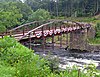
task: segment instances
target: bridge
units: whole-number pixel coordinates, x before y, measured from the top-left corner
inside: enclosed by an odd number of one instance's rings
[[[45,49],[48,45],[48,47],[52,47],[53,50],[56,47],[54,46],[59,46],[59,48],[62,48],[64,44],[66,48],[68,46],[72,49],[80,49],[85,50],[87,46],[87,41],[86,43],[88,35],[88,31],[91,26],[90,24],[78,22],[63,20],[53,20],[51,21],[43,22],[35,21],[30,23],[24,24],[15,28],[12,29],[8,31],[4,32],[0,34],[0,38],[4,38],[2,37],[7,36],[13,37],[21,43],[28,46],[30,48],[34,48],[35,45],[37,45],[37,47],[39,47],[38,45],[40,45],[40,43],[43,50],[44,52],[45,50]],[[56,43],[57,39],[60,42]],[[40,41],[35,41],[37,40],[42,40]],[[50,40],[52,41],[48,41],[48,39]]]

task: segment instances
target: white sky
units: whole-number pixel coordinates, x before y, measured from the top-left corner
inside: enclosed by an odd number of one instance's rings
[[[24,2],[24,0],[22,0],[20,1]]]

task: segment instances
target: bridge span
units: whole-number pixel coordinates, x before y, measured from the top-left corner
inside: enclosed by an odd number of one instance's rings
[[[5,36],[9,36],[13,37],[17,40],[23,44],[27,44],[29,48],[34,48],[32,47],[36,45],[36,42],[38,42],[37,45],[38,43],[42,45],[41,46],[44,52],[48,42],[52,48],[52,49],[59,44],[59,47],[62,48],[64,44],[66,48],[68,46],[72,49],[80,49],[85,50],[87,48],[87,44],[88,32],[91,26],[90,24],[86,23],[76,22],[64,20],[57,20],[55,21],[41,22],[35,21],[30,23],[24,24],[13,29],[6,32],[4,32],[0,34],[0,38],[3,38]],[[58,38],[59,43],[56,43],[56,42]],[[34,41],[36,40],[41,40],[39,41]],[[52,41],[48,41],[48,39],[50,40]]]

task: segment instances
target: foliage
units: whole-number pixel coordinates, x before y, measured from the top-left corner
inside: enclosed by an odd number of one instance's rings
[[[11,29],[11,27],[14,27],[24,23],[28,20],[28,16],[32,14],[32,9],[28,6],[27,5],[27,4],[20,2],[7,2],[9,3],[6,2],[4,3],[0,3],[0,11],[1,9],[0,13],[1,17],[0,15],[0,32],[3,32],[7,30],[5,29]]]
[[[96,27],[96,38],[100,38],[100,23],[97,23],[95,29]]]
[[[33,12],[33,10],[26,4],[19,1],[17,3],[16,1],[12,2],[9,1],[7,2],[4,1],[2,4],[0,1],[0,16],[1,14],[0,19],[0,32],[3,32],[7,30],[8,28],[8,30],[21,24],[23,24],[27,22],[31,22],[32,20],[32,22],[38,20],[44,20],[42,21],[50,19],[50,17],[49,12],[43,9],[38,9],[37,11]]]
[[[87,67],[83,70],[85,71],[86,69],[86,77],[93,77],[91,76],[96,77],[100,76],[100,73],[98,76],[99,71],[98,73],[98,69],[97,71],[95,65],[91,64],[87,65],[89,66],[85,66]]]
[[[52,64],[54,68],[55,66],[55,64],[53,63],[54,64],[50,63],[52,62],[56,62],[54,61],[55,59],[51,61],[51,62],[49,62],[45,59],[44,58],[40,58],[38,55],[34,54],[32,50],[30,50],[27,48],[23,46],[15,40],[13,38],[7,37],[2,38],[4,39],[0,39],[0,77],[78,77],[78,69],[75,65],[72,69],[70,68],[65,69],[67,70],[61,71],[56,72],[51,70],[51,67],[48,66],[51,65]],[[90,77],[94,76],[95,77],[99,77],[100,75],[100,74],[96,74],[99,73],[100,73],[99,71],[97,71],[94,65],[88,65],[90,66],[86,67],[87,70],[86,74],[83,69],[83,71],[79,71],[79,75],[82,77]]]
[[[27,4],[19,2],[14,2],[13,5],[15,5],[20,11],[20,12],[23,16],[21,20],[22,25],[24,21],[24,24],[28,19],[28,17],[34,12],[32,10]]]
[[[4,69],[6,70],[2,70],[2,73],[4,74],[0,74],[0,77],[3,76],[1,77],[6,77],[1,75],[5,74],[4,73],[4,71],[5,71],[9,72],[6,74],[9,74],[8,77],[10,74],[10,66],[13,71],[11,72],[15,74],[13,75],[12,73],[10,77],[15,77],[13,76],[22,77],[26,77],[24,76],[31,77],[33,76],[36,77],[34,76],[39,77],[43,77],[45,74],[45,77],[49,74],[50,74],[50,71],[48,65],[46,65],[48,62],[46,60],[42,59],[41,60],[39,56],[34,54],[31,49],[30,51],[28,48],[26,48],[20,44],[16,42],[17,41],[12,38],[6,37],[5,38],[0,40],[0,56],[1,54],[0,59],[5,65],[5,66],[1,68],[0,66],[0,69]],[[6,69],[4,68],[8,67],[9,71]],[[42,71],[39,71],[40,70]]]
[[[49,66],[51,71],[54,72],[58,72],[59,70],[59,58],[57,57],[53,57],[50,52],[49,52],[47,56],[43,58],[45,58],[48,62],[49,60],[48,66]]]
[[[69,18],[65,18],[68,20],[81,22],[94,23],[95,24],[98,20],[94,17],[76,17],[78,18],[72,17],[74,18],[70,17]]]
[[[29,16],[29,21],[31,21],[35,20],[40,21],[41,20],[42,21],[50,19],[50,17],[49,12],[43,9],[38,9],[37,11],[33,12],[33,14]]]
[[[100,5],[99,7],[100,3],[100,0],[25,0],[25,3],[29,5],[35,12],[36,10],[41,8],[49,11],[51,15],[58,16],[74,17],[80,17],[93,16],[99,13],[100,11]]]
[[[20,2],[22,0],[0,0],[0,2]]]
[[[100,1],[98,0],[72,0],[74,1],[70,0],[56,0],[58,1],[52,0],[23,0],[26,2],[24,3],[23,3],[19,0],[0,0],[0,16],[1,14],[0,19],[0,32],[3,32],[7,30],[5,29],[12,29],[10,28],[15,27],[21,24],[23,24],[27,22],[30,22],[36,20],[44,20],[42,21],[50,19],[50,14],[51,16],[51,18],[55,18],[56,15],[58,19],[59,18],[61,18],[59,17],[65,18],[61,16],[70,17],[83,17],[87,16],[89,17],[99,13],[100,11]],[[95,20],[95,18],[87,18],[87,19],[83,21],[87,22],[90,22]],[[75,19],[76,21],[76,18]]]
[[[100,44],[100,23],[97,23],[95,27],[96,33],[95,38],[91,39],[89,39],[89,42],[92,44]]]
[[[100,38],[96,38],[92,39],[89,39],[89,43],[92,44],[100,44]]]
[[[0,52],[1,58],[2,60],[6,60],[8,63],[13,65],[15,63],[19,60],[25,58],[23,57],[28,57],[24,59],[26,60],[29,59],[31,54],[32,53],[28,51],[28,48],[24,49],[24,46],[20,46],[20,44],[19,43],[15,43],[17,42],[12,38],[5,37],[4,39],[0,41],[0,45],[1,53]],[[19,51],[20,49],[21,51],[22,52]]]
[[[10,66],[5,62],[0,60],[0,77],[13,77],[15,73],[15,68]]]
[[[40,61],[39,56],[35,56],[30,60],[32,61],[20,61],[17,65],[17,70],[19,71],[16,75],[19,77],[26,77],[24,76],[31,77],[46,77],[50,74],[50,70],[48,66],[44,64],[47,62],[43,59],[41,59]]]
[[[99,77],[100,75],[100,71],[96,70],[95,66],[91,64],[90,65],[86,67],[86,71],[85,73],[85,69],[81,70],[78,69],[77,66],[73,66],[73,68],[72,69],[68,68],[65,70],[60,72],[59,74],[55,73],[51,73],[51,75],[47,77]]]
[[[8,28],[13,27],[11,26],[15,26],[21,23],[20,22],[19,20],[22,18],[22,14],[20,13],[18,8],[14,5],[11,4],[13,3],[6,3],[4,4],[0,3],[1,4],[3,5],[0,7],[1,11],[0,12],[1,17],[0,15],[0,29],[1,27],[0,32],[4,31]]]

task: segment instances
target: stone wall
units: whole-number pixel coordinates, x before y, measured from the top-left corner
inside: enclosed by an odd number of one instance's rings
[[[91,27],[88,31],[88,38],[94,38],[95,36],[95,34],[96,32],[94,27]]]
[[[91,29],[78,30],[70,33],[70,40],[69,41],[70,45],[70,49],[76,49],[85,50],[93,52],[96,51],[100,51],[100,45],[92,45],[88,44],[87,39],[88,38],[94,38],[95,36],[95,31],[94,27],[89,28]]]
[[[70,35],[70,49],[78,49],[85,50],[86,48],[86,41],[87,35],[86,30],[76,30],[78,31],[71,32]]]
[[[86,50],[91,52],[100,51],[100,45],[93,45],[89,44],[87,49]]]

